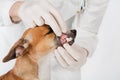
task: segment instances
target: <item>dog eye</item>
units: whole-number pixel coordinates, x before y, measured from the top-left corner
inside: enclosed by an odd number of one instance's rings
[[[24,38],[23,43],[27,43],[29,41],[25,39]]]
[[[21,43],[25,44],[23,43],[28,43],[28,40],[26,39],[20,39],[21,41]]]

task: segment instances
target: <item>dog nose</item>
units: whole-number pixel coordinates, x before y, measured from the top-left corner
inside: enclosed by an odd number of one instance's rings
[[[76,30],[69,30],[75,35],[76,35]]]

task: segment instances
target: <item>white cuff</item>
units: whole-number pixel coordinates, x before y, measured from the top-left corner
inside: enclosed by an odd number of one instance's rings
[[[1,0],[1,5],[2,9],[1,7],[1,13],[2,25],[8,25],[12,24],[12,22],[9,15],[9,11],[11,7],[16,1],[14,0],[3,0],[2,2]]]

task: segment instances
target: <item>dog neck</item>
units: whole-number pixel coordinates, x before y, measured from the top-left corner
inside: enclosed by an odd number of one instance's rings
[[[17,58],[15,66],[13,69],[13,71],[15,74],[16,75],[24,80],[39,80],[38,77],[38,64],[37,59],[35,59],[28,54],[29,55],[25,55]]]

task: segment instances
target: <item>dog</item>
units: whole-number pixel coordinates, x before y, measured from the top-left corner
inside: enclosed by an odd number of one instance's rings
[[[1,76],[0,75],[0,80],[39,80],[38,74],[39,62],[40,59],[48,54],[52,51],[56,49],[59,46],[63,46],[61,45],[67,42],[71,45],[73,44],[75,36],[76,36],[76,32],[75,30],[71,30],[69,31],[61,37],[57,37],[54,33],[52,29],[47,25],[42,25],[44,26],[39,26],[32,28],[27,29],[23,34],[21,38],[16,42],[10,50],[6,57],[3,60],[3,62],[7,62],[13,59],[16,59],[16,62],[14,67],[10,71],[5,74]],[[72,40],[67,40],[67,38],[72,38]]]

